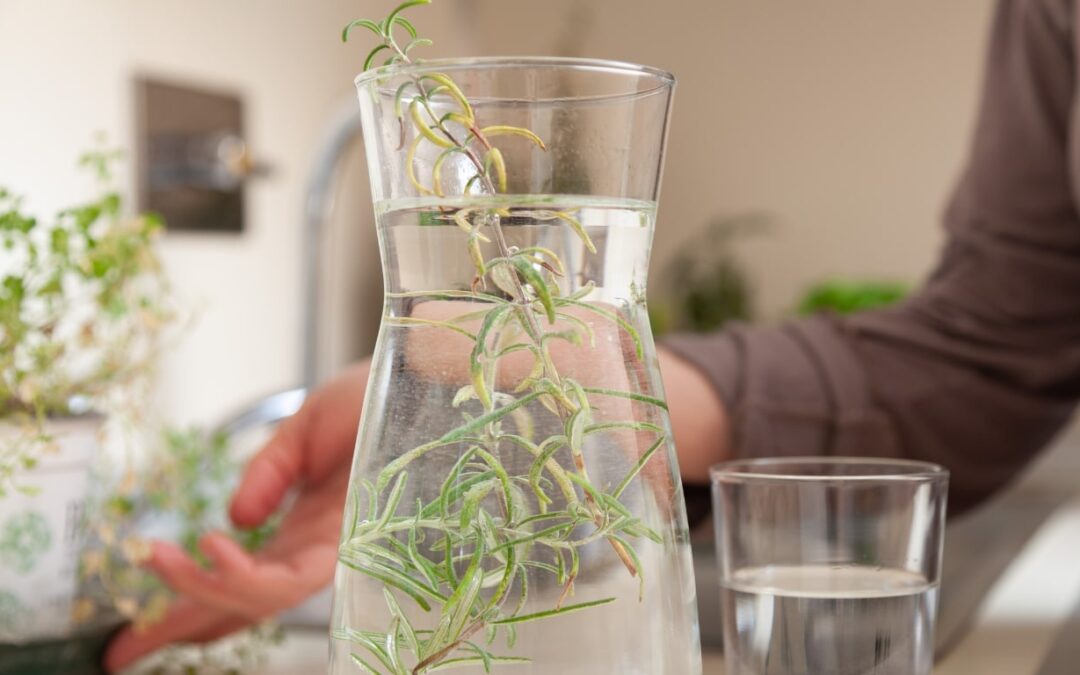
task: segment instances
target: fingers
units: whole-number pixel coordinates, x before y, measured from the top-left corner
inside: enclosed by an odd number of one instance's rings
[[[227,614],[236,614],[256,619],[266,610],[266,594],[258,591],[267,589],[251,589],[258,575],[252,571],[256,562],[235,544],[229,545],[225,536],[211,534],[200,540],[200,548],[215,566],[212,570],[203,569],[182,550],[170,544],[155,542],[149,565],[168,586],[182,596],[205,607]]]
[[[249,574],[256,563],[251,555],[230,538],[220,533],[209,533],[200,540],[199,547],[202,552],[210,561],[216,573],[227,577],[235,575]]]
[[[678,461],[683,478],[689,481],[707,484],[709,480],[709,467],[717,462],[728,460],[732,456],[733,434],[725,403],[708,379],[697,367],[670,351],[661,348],[659,354],[664,386],[670,411],[670,418],[678,453]]]
[[[230,507],[230,517],[238,527],[248,528],[260,525],[278,508],[288,490],[300,479],[304,452],[302,431],[304,410],[283,423],[270,442],[248,465]]]
[[[148,565],[181,598],[161,622],[140,630],[129,627],[123,630],[108,648],[105,664],[110,671],[115,671],[172,642],[203,642],[221,637],[297,604],[326,583],[336,557],[336,545],[309,543],[300,545],[275,559],[256,559],[223,533],[211,533],[200,539],[199,548],[211,563],[211,569],[204,569],[183,550],[169,543],[154,541]]]
[[[363,398],[371,362],[363,360],[345,370],[337,377],[311,394],[300,411],[282,423],[270,442],[249,464],[230,506],[230,517],[238,527],[248,528],[260,525],[279,508],[287,492],[299,483],[319,482],[347,470],[352,455]]]
[[[152,553],[148,565],[168,586],[179,594],[205,607],[228,613],[236,612],[237,604],[233,596],[235,589],[226,586],[217,572],[204,569],[181,549],[171,544],[162,542],[153,542]]]
[[[173,642],[200,642],[222,636],[226,628],[242,629],[244,623],[223,613],[182,599],[171,609],[163,620],[139,631],[129,625],[112,640],[105,655],[104,664],[108,672],[116,672],[145,656]]]
[[[279,560],[257,560],[224,534],[212,533],[200,539],[200,549],[212,563],[212,569],[204,569],[182,550],[170,544],[155,542],[149,565],[170,588],[191,601],[224,613],[254,621],[294,606],[325,583],[328,570],[332,574],[335,549],[329,546],[302,545]]]

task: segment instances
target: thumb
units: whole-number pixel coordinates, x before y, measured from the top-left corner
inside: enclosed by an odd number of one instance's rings
[[[277,510],[289,489],[300,480],[303,471],[304,436],[302,432],[305,416],[302,410],[282,424],[269,442],[248,464],[230,505],[230,517],[235,525],[241,528],[250,528],[260,525]]]

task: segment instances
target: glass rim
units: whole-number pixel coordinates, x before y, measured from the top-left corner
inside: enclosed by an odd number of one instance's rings
[[[949,471],[938,464],[918,460],[860,457],[837,457],[793,456],[788,457],[753,458],[733,460],[713,465],[709,470],[711,482],[782,482],[803,483],[807,482],[858,483],[932,482],[948,479]],[[855,474],[851,475],[820,473],[773,472],[758,470],[766,467],[783,468],[813,467],[813,466],[828,467],[846,466],[851,467],[865,466],[893,470],[877,473]]]
[[[677,81],[673,74],[663,69],[624,61],[575,57],[523,56],[508,57],[500,56],[487,56],[483,57],[449,58],[426,60],[407,65],[391,64],[361,72],[354,80],[354,85],[359,88],[386,77],[440,72],[484,69],[543,68],[628,75],[648,76],[655,80],[655,85],[643,90],[620,93],[558,97],[545,97],[533,99],[537,102],[562,102],[616,100],[628,97],[645,97],[674,87]]]

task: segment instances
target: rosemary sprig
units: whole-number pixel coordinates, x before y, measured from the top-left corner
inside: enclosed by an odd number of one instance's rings
[[[387,321],[403,329],[450,331],[470,341],[468,380],[449,403],[455,408],[474,399],[484,412],[395,458],[372,481],[362,480],[350,497],[351,518],[338,555],[341,564],[382,584],[390,620],[385,632],[342,630],[334,634],[359,648],[350,656],[361,672],[415,675],[469,666],[524,663],[528,660],[491,651],[500,634],[512,650],[518,625],[600,607],[616,600],[608,597],[567,605],[581,566],[581,547],[605,540],[644,593],[643,568],[635,546],[639,540],[659,543],[663,540],[619,500],[668,439],[662,426],[637,420],[595,420],[591,397],[614,397],[661,412],[667,409],[662,400],[634,392],[585,387],[559,372],[549,350],[553,340],[593,345],[596,336],[583,315],[611,324],[628,337],[639,359],[644,353],[638,330],[618,313],[584,301],[592,289],[591,283],[572,293],[562,293],[558,281],[566,268],[555,252],[539,246],[509,247],[501,222],[511,216],[567,225],[591,254],[597,250],[576,214],[561,210],[516,209],[495,203],[443,210],[444,218],[465,232],[467,251],[476,269],[471,290],[437,290],[392,294],[396,298],[472,301],[473,312],[448,320],[388,316]],[[531,130],[505,125],[480,126],[468,98],[447,73],[424,72],[409,76],[396,90],[394,102],[409,181],[421,196],[446,197],[442,169],[455,155],[466,158],[474,174],[464,185],[464,196],[489,197],[509,190],[510,178],[504,156],[491,140],[502,136],[523,139],[545,152],[545,142]],[[401,13],[432,0],[411,0],[398,6],[381,22],[358,18],[343,29],[343,41],[358,27],[372,32],[378,40],[363,62],[366,71],[385,55],[384,66],[413,64],[412,50],[430,44]],[[584,451],[587,437],[614,430],[653,435],[653,442],[612,490],[591,480]],[[411,466],[429,453],[451,447],[463,449],[432,501],[404,504]],[[495,375],[502,357],[522,351],[533,356],[533,369],[513,392],[498,391]],[[527,613],[530,574],[548,574],[562,589],[552,608]],[[559,422],[562,432],[534,443],[530,433],[533,404],[543,405]],[[499,457],[507,447],[530,454],[533,459],[525,475],[511,475]],[[434,630],[418,629],[398,601],[411,601],[424,611],[438,610]],[[414,170],[420,149],[437,152],[427,183]],[[498,255],[485,259],[482,244],[494,241]]]

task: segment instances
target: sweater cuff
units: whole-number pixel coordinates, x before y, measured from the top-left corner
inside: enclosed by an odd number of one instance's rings
[[[751,327],[737,324],[711,335],[679,335],[664,339],[664,346],[699,370],[711,382],[725,406],[733,431],[733,450],[738,457],[825,455],[888,455],[897,449],[888,421],[874,406],[861,361],[845,337],[842,323],[825,315],[777,326]]]

